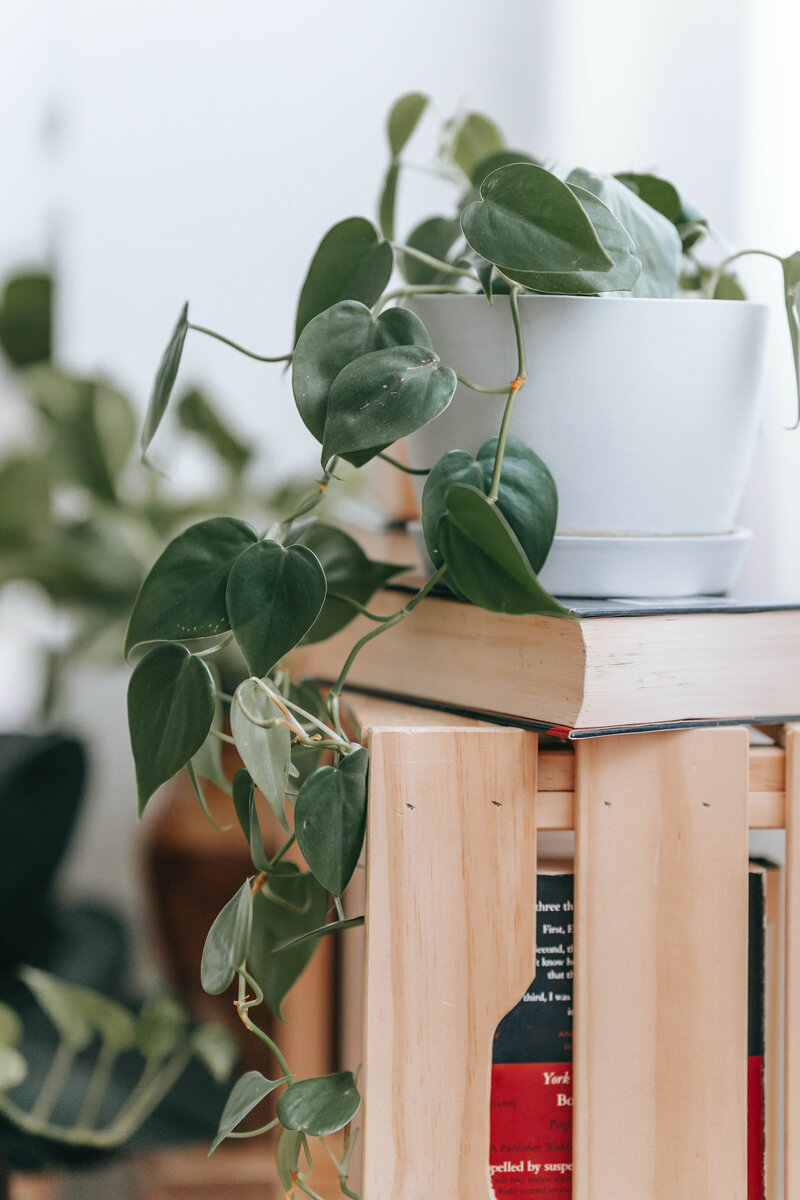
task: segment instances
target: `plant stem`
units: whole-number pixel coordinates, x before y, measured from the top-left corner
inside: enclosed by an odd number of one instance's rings
[[[280,863],[284,856],[296,841],[296,835],[293,833],[283,846],[269,862],[270,867],[273,867]]]
[[[524,385],[526,381],[527,364],[518,306],[518,288],[512,288],[510,295],[510,303],[516,338],[518,359],[518,375],[510,384],[498,438],[493,471],[488,499],[492,503],[497,502],[510,421],[517,393]]]
[[[239,969],[239,997],[236,1005],[240,1018],[247,1028],[263,1041],[271,1051],[276,1059],[283,1074],[289,1082],[293,1081],[294,1077],[280,1049],[270,1037],[250,1020],[247,1009],[251,1006],[246,1002],[245,983],[253,989],[255,996],[254,1004],[261,1004],[263,1000],[263,993],[255,979],[243,968]]]
[[[363,647],[374,638],[404,620],[439,581],[445,573],[446,568],[443,564],[428,580],[425,584],[404,607],[392,615],[389,620],[385,622],[376,629],[370,631],[361,638],[352,648],[342,669],[328,696],[329,701],[333,698],[338,699],[344,687],[347,676],[357,656]]]
[[[471,390],[479,393],[497,395],[502,395],[506,394],[508,390],[508,386],[493,387],[485,386],[476,384],[456,372],[456,376],[459,382]]]
[[[413,468],[403,463],[384,452],[379,452],[378,457],[382,459],[397,469],[409,475],[426,475],[430,473],[431,468]]]
[[[338,731],[334,731],[330,727],[299,705],[281,696],[277,696],[265,682],[265,681],[253,676],[251,680],[256,686],[266,694],[280,707],[286,706],[303,717],[329,737],[333,734],[338,737]],[[349,750],[351,743],[347,738],[341,735],[342,744]],[[241,696],[239,701],[241,705]]]
[[[772,252],[753,248],[749,248],[735,252],[724,259],[717,267],[710,278],[708,286],[708,295],[713,298],[714,293],[719,282],[727,267],[731,265],[736,260],[746,256],[761,256],[773,259],[782,264],[783,260],[780,256]]]
[[[238,1132],[232,1131],[225,1136],[229,1139],[242,1139],[253,1138],[264,1134],[270,1131],[280,1123],[278,1116],[263,1126],[255,1130]]]
[[[373,310],[376,315],[391,301],[398,298],[419,294],[461,294],[458,289],[450,285],[421,285],[402,287],[387,293],[379,299]]]
[[[235,738],[221,731],[212,728],[209,732],[220,741],[232,745],[236,745]],[[222,697],[221,694],[217,693]]]
[[[90,1080],[80,1112],[77,1123],[78,1127],[91,1128],[95,1125],[102,1101],[111,1079],[117,1056],[117,1048],[108,1041],[103,1041],[99,1056]]]
[[[391,619],[391,614],[385,615],[379,614],[372,611],[351,597],[335,591],[328,591],[327,595],[329,599],[333,599],[347,604],[355,610],[369,619],[376,622],[385,622]]]
[[[395,251],[409,256],[444,273],[467,278],[479,284],[481,279],[469,268],[461,268],[426,253],[410,246],[392,243]]]
[[[334,898],[334,903],[338,919],[342,921],[346,919],[340,897],[336,896]]]
[[[33,1120],[47,1123],[67,1082],[74,1060],[76,1052],[74,1046],[62,1040],[59,1044],[50,1069],[44,1081],[30,1114]]]
[[[322,478],[317,481],[316,490],[306,495],[299,503],[295,510],[277,524],[281,536],[286,536],[295,520],[306,515],[319,505],[326,495],[329,482],[334,476],[334,472],[339,459],[335,456],[324,470]]]
[[[290,362],[293,357],[293,352],[278,356],[263,356],[250,351],[228,338],[210,329],[189,323],[188,328],[194,331],[218,340],[246,356],[258,361],[271,363]]]
[[[200,658],[204,658],[214,654],[223,649],[233,640],[233,632],[229,632],[216,644],[203,650],[194,652],[194,657]]]

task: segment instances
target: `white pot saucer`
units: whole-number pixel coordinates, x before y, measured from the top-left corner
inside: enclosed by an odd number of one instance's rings
[[[624,536],[569,534],[557,534],[548,558],[539,576],[542,585],[558,597],[603,598],[661,598],[725,594],[732,588],[741,567],[752,535],[748,529],[736,528],[727,533],[702,535]],[[425,549],[420,522],[414,521],[408,527],[427,574],[433,571]]]

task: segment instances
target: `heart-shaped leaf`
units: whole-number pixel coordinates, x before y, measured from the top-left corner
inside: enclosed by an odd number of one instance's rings
[[[266,721],[283,721],[283,715],[270,697],[263,692],[253,680],[247,678],[237,688],[231,707],[231,727],[238,751],[249,774],[272,808],[285,832],[289,831],[285,810],[285,795],[291,760],[291,733],[284,723],[265,726]]]
[[[266,1078],[259,1071],[251,1070],[236,1081],[227,1100],[221,1116],[217,1133],[209,1149],[209,1156],[221,1143],[262,1100],[286,1081],[282,1078],[273,1081]]]
[[[452,160],[468,178],[472,178],[477,166],[490,155],[502,151],[505,146],[503,135],[497,126],[490,118],[479,112],[468,112],[459,123],[449,153]]]
[[[325,574],[317,558],[307,547],[300,545],[286,547],[275,541],[263,539],[240,555],[231,569],[226,590],[226,604],[231,626],[252,675],[263,677],[310,631],[320,612],[326,595]]]
[[[451,249],[462,233],[459,220],[451,218],[433,217],[424,221],[414,229],[407,239],[407,245],[438,259],[446,261]],[[400,259],[400,267],[405,278],[411,285],[428,285],[451,281],[454,277],[406,254],[401,254]]]
[[[338,1131],[352,1120],[359,1108],[361,1100],[353,1074],[349,1071],[343,1071],[335,1074],[302,1080],[290,1085],[278,1100],[277,1114],[282,1125],[288,1130],[298,1130],[307,1135],[323,1137]]]
[[[364,304],[351,301],[345,301],[326,310],[310,322],[297,343],[293,360],[292,384],[295,401],[302,420],[314,437],[321,443],[324,437],[329,390],[342,368],[362,355],[378,349],[404,345],[425,346],[432,349],[428,334],[419,318],[407,310],[395,308],[387,309],[376,318]]]
[[[392,158],[397,158],[402,151],[414,132],[429,103],[429,97],[423,93],[412,92],[399,97],[392,106],[387,119],[387,134]]]
[[[481,184],[481,200],[467,206],[461,216],[462,228],[468,242],[476,252],[505,270],[548,272],[605,271],[612,267],[612,256],[606,252],[593,224],[572,189],[550,172],[536,164],[514,164],[495,170]]]
[[[239,968],[243,966],[247,956],[253,922],[253,898],[250,881],[246,880],[214,920],[205,941],[201,963],[201,983],[204,991],[212,995],[220,994],[228,988]]]
[[[235,1038],[228,1029],[216,1024],[205,1024],[200,1026],[192,1033],[191,1044],[193,1053],[203,1064],[216,1083],[222,1084],[229,1078],[238,1058],[238,1046]]]
[[[348,218],[333,226],[324,237],[314,255],[302,288],[298,304],[295,333],[296,342],[307,325],[314,317],[341,301],[348,300],[358,301],[371,308],[385,289],[393,270],[394,255],[390,243],[382,241],[374,225],[363,217]]]
[[[128,716],[131,744],[135,763],[140,815],[154,792],[181,769],[199,750],[208,735],[215,714],[215,688],[213,678],[205,662],[177,643],[169,643],[154,647],[135,667],[128,688]]]
[[[360,464],[397,440],[421,428],[444,410],[452,398],[457,382],[455,372],[442,364],[432,351],[423,346],[402,346],[373,351],[349,363],[339,372],[329,391],[322,460],[325,465],[337,454],[353,462],[356,451],[368,452],[357,457]]]
[[[136,646],[150,641],[177,640],[183,641],[214,636],[230,629],[226,604],[226,588],[231,568],[238,557],[258,541],[258,535],[251,525],[235,518],[217,517],[194,524],[171,541],[154,564],[139,590],[129,621],[125,644],[126,658]]]
[[[800,424],[800,313],[798,309],[798,288],[800,288],[800,252],[796,252],[782,261],[785,296],[785,305],[791,340],[798,398],[797,420],[795,425]]]
[[[619,220],[632,238],[634,253],[642,264],[642,270],[631,291],[635,296],[672,298],[677,287],[682,252],[681,241],[673,223],[640,198],[623,183],[611,176],[594,174],[583,169],[576,169],[569,174],[567,182],[593,194],[604,203]]]
[[[494,171],[506,166],[514,165],[520,163],[533,163],[537,165],[541,165],[536,159],[526,152],[506,149],[499,149],[480,160],[474,168],[471,174],[471,181],[474,189],[478,189],[485,178]],[[475,200],[479,196],[473,195],[469,200]]]
[[[321,521],[311,521],[293,530],[286,544],[301,544],[311,550],[320,561],[326,577],[328,590],[321,613],[304,640],[307,644],[326,640],[347,625],[357,614],[354,607],[337,596],[346,596],[363,605],[367,605],[372,596],[391,578],[407,569],[401,566],[369,559],[356,541],[342,529]]]
[[[556,485],[547,466],[524,442],[510,436],[506,443],[497,502],[497,507],[515,534],[534,572],[539,572],[547,557],[556,531],[558,504]],[[489,495],[498,441],[496,436],[487,440],[481,447],[475,461],[467,452],[458,450],[449,451],[439,459],[427,477],[422,498],[422,519],[425,542],[432,561],[437,568],[444,563],[437,539],[438,522],[447,509],[446,499],[450,488],[455,483],[468,484]]]
[[[613,265],[609,270],[597,271],[580,270],[569,272],[521,272],[505,268],[504,273],[510,279],[533,291],[550,294],[592,295],[610,291],[631,291],[641,273],[641,263],[633,254],[633,241],[625,228],[615,215],[593,194],[575,185],[569,185],[571,190],[586,212],[606,250],[613,258]]]
[[[367,749],[361,747],[342,758],[338,766],[321,766],[309,777],[300,789],[295,806],[295,830],[298,845],[309,867],[322,885],[336,896],[341,896],[355,871],[364,841],[367,801],[367,776],[369,757]]]
[[[437,530],[437,541],[449,573],[460,593],[477,606],[491,611],[521,614],[530,613],[568,617],[573,616],[540,585],[518,540],[504,517],[479,489],[466,484],[456,483],[449,488],[445,515],[440,518]]]
[[[681,194],[675,186],[662,178],[649,174],[630,172],[618,173],[616,178],[633,191],[646,203],[659,212],[674,224],[681,239],[683,252],[686,252],[708,233],[708,221],[694,204]]]
[[[188,327],[188,301],[183,307],[169,342],[163,355],[157,371],[141,436],[141,445],[142,455],[146,452],[159,426],[168,405],[178,372]]]
[[[283,999],[306,968],[317,947],[316,940],[273,953],[279,944],[315,929],[324,923],[330,896],[310,872],[286,876],[271,877],[268,886],[260,890],[253,898],[253,926],[247,964],[248,970],[263,991],[266,1004],[274,1015],[282,1021],[281,1006]]]

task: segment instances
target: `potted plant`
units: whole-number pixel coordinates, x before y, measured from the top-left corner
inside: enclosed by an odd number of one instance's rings
[[[394,239],[394,211],[402,154],[429,101],[414,93],[397,101],[388,118],[390,162],[380,201],[380,230],[362,217],[345,220],[326,233],[308,270],[298,304],[293,347],[282,354],[250,356],[291,366],[293,399],[309,432],[321,446],[321,474],[315,487],[265,532],[227,515],[200,521],[169,543],[142,584],[128,626],[125,654],[136,659],[129,689],[129,719],[141,810],[164,782],[186,767],[202,799],[202,757],[218,741],[233,741],[244,764],[232,780],[235,811],[251,852],[254,871],[215,919],[206,941],[202,971],[205,989],[220,994],[237,981],[239,1016],[270,1052],[270,1073],[248,1072],[233,1088],[219,1132],[226,1137],[265,1096],[277,1094],[277,1116],[258,1132],[278,1127],[277,1160],[283,1186],[312,1195],[312,1138],[319,1137],[334,1160],[346,1196],[359,1094],[354,1071],[301,1081],[257,1019],[262,1002],[279,1017],[281,1000],[323,936],[348,929],[341,898],[362,853],[367,797],[368,752],[351,738],[339,704],[349,670],[363,645],[410,616],[431,588],[441,584],[485,610],[575,617],[539,579],[556,535],[559,491],[566,516],[565,534],[726,536],[748,462],[758,415],[757,378],[765,313],[747,303],[730,267],[737,254],[709,267],[698,254],[709,224],[669,183],[651,175],[601,176],[544,164],[505,146],[492,121],[471,113],[444,126],[438,168],[460,191],[456,215],[425,220],[402,244]],[[370,597],[396,568],[369,560],[349,533],[314,516],[345,462],[358,469],[378,457],[421,479],[422,528],[433,571],[414,596],[391,615],[370,612]],[[296,644],[331,637],[360,612],[375,626],[355,643],[327,694],[290,678],[283,661]],[[190,322],[187,305],[181,314],[157,373],[141,444],[146,453],[169,401],[189,331],[230,339]],[[248,672],[231,693],[218,688],[211,667],[215,655],[234,642]],[[795,293],[800,257],[781,258],[796,370],[798,345]],[[264,849],[256,790],[261,793],[286,840],[271,856]],[[388,452],[399,438],[409,441],[410,468]],[[684,432],[691,422],[709,439],[697,449]],[[220,726],[219,701],[229,706],[231,734]],[[305,867],[286,861],[296,842]],[[343,1129],[345,1141],[333,1148],[325,1139]],[[530,375],[532,396],[517,400]],[[397,266],[405,282],[391,284]]]

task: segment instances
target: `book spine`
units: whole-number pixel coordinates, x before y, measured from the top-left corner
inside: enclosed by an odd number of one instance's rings
[[[568,872],[538,876],[536,976],[524,997],[499,1023],[494,1038],[490,1116],[490,1177],[497,1200],[569,1198],[572,1194],[573,1125],[572,1069],[574,876]],[[765,901],[763,872],[750,872],[748,1020],[748,1200],[765,1200],[764,1167],[764,1061]]]

